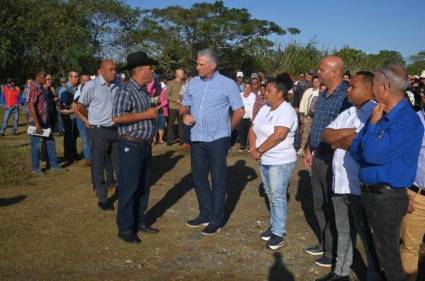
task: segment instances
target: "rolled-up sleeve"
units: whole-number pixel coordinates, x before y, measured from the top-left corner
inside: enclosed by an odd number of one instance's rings
[[[81,94],[79,98],[78,102],[88,107],[94,95],[94,88],[91,83],[90,85],[87,85],[81,89]]]

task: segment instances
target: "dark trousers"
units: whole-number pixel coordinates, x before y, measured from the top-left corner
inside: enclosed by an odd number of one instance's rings
[[[408,198],[405,190],[400,190],[392,189],[373,192],[363,192],[362,197],[369,225],[371,230],[376,253],[377,254],[379,266],[383,270],[388,281],[397,281],[406,280],[401,261],[400,252],[400,228],[402,219],[406,213],[408,204]]]
[[[117,222],[119,233],[129,233],[137,231],[138,225],[145,222],[145,211],[147,211],[151,181],[152,157],[151,146],[148,144],[137,143],[121,139],[119,141],[119,157],[120,173],[118,179],[118,207]]]
[[[116,128],[92,127],[89,130],[89,136],[92,147],[92,164],[91,166],[92,182],[97,194],[99,202],[107,202],[107,187],[113,183],[108,182],[112,180],[114,170],[117,176],[119,171],[118,160],[118,132]],[[105,182],[105,170],[107,174],[107,179]]]
[[[240,146],[241,149],[245,149],[246,145],[247,145],[247,141],[249,129],[251,124],[250,119],[242,119],[237,128]]]
[[[336,236],[335,232],[333,208],[331,199],[332,195],[332,180],[333,176],[332,171],[332,160],[333,154],[329,152],[328,154],[316,155],[313,158],[311,180],[314,212],[320,229],[319,240],[319,244],[323,248],[325,256],[331,259],[334,259],[334,240]]]
[[[177,118],[178,126],[179,143],[182,144],[184,143],[183,130],[183,124],[182,119],[179,115],[179,110],[177,109],[169,109],[168,123],[167,126],[167,143],[171,143],[174,139],[174,125]]]
[[[227,189],[226,185],[227,169],[226,159],[229,147],[229,138],[225,137],[211,142],[192,142],[191,149],[191,158],[192,174],[193,178],[200,211],[199,217],[209,221],[212,225],[221,226],[224,222],[224,206]],[[211,176],[212,184],[210,185],[208,177],[211,172]]]
[[[78,155],[76,145],[76,140],[78,135],[78,131],[76,123],[76,119],[70,118],[70,116],[68,115],[62,115],[61,114],[64,128],[64,157],[68,160],[74,160],[78,158]]]

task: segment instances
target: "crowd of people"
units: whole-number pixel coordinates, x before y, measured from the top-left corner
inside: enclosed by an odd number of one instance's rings
[[[288,187],[298,156],[311,171],[311,188],[315,218],[319,229],[318,244],[304,250],[317,258],[315,265],[331,268],[329,274],[316,280],[348,280],[358,233],[367,255],[367,280],[416,280],[420,248],[425,232],[425,71],[419,76],[409,77],[403,65],[387,65],[374,72],[360,71],[352,75],[344,70],[344,62],[339,56],[324,57],[317,71],[309,70],[294,81],[287,72],[268,77],[262,72],[252,73],[247,80],[243,71],[238,71],[234,81],[218,71],[218,57],[213,49],[203,49],[197,55],[196,66],[197,76],[188,78],[183,68],[175,69],[175,79],[163,82],[153,69],[157,62],[141,51],[128,55],[125,70],[131,74],[129,78],[117,73],[115,63],[108,59],[102,61],[94,77],[71,70],[56,91],[52,84],[53,76],[42,70],[37,71],[21,91],[11,79],[1,88],[5,106],[1,135],[5,134],[9,117],[14,116],[13,134],[17,133],[19,107],[24,106],[30,128],[32,170],[35,175],[44,175],[40,162],[48,162],[49,171],[62,173],[55,147],[55,135],[64,134],[64,156],[67,161],[80,160],[75,141],[79,135],[82,141],[84,165],[91,167],[91,178],[101,211],[113,211],[114,206],[108,195],[108,187],[116,186],[118,194],[117,224],[119,238],[128,243],[141,243],[138,232],[155,233],[160,231],[147,222],[145,214],[148,207],[152,168],[152,143],[171,145],[176,139],[182,147],[190,150],[192,174],[200,212],[185,223],[192,228],[203,227],[202,235],[213,235],[219,232],[225,223],[224,204],[228,190],[226,159],[230,146],[237,143],[239,152],[247,151],[257,162],[265,192],[270,203],[270,226],[259,235],[269,249],[276,250],[284,245],[286,232]]]

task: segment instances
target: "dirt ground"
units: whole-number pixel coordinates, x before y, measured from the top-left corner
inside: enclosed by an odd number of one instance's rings
[[[143,242],[139,245],[129,245],[118,239],[115,221],[117,212],[103,212],[98,209],[96,198],[91,185],[89,169],[77,162],[67,166],[65,174],[57,175],[32,176],[30,172],[29,139],[25,132],[26,126],[21,124],[18,136],[10,136],[10,128],[5,137],[0,138],[0,280],[174,280],[271,280],[276,281],[313,280],[329,272],[312,264],[315,258],[305,253],[303,249],[316,243],[313,227],[311,193],[308,171],[304,169],[300,160],[292,176],[289,191],[289,204],[286,245],[275,253],[268,250],[258,235],[268,227],[268,212],[264,198],[259,188],[260,181],[257,164],[247,153],[231,151],[228,158],[229,184],[230,189],[226,203],[227,223],[220,234],[207,238],[200,234],[201,229],[190,229],[185,224],[186,220],[195,217],[199,212],[190,172],[190,156],[176,144],[170,147],[162,145],[154,146],[154,171],[148,216],[160,230],[159,234],[139,234]],[[360,242],[352,275],[352,280],[365,280],[365,267]],[[58,137],[56,141],[58,156],[63,156],[62,137]]]

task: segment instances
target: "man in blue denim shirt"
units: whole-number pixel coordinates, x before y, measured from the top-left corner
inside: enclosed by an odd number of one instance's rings
[[[195,188],[199,204],[200,213],[198,217],[186,223],[191,227],[207,226],[201,233],[205,235],[212,235],[221,230],[224,219],[224,204],[226,193],[226,159],[231,131],[241,120],[244,113],[243,104],[238,87],[234,81],[220,74],[217,70],[217,55],[212,49],[206,49],[199,52],[197,58],[197,70],[199,75],[189,82],[186,93],[183,98],[180,110],[184,124],[191,126],[191,151],[192,171]],[[211,171],[212,187],[209,186],[208,175]],[[233,109],[233,113],[230,119],[229,109]]]
[[[369,224],[371,229],[379,264],[385,275],[387,281],[405,280],[400,255],[400,229],[401,221],[407,210],[408,202],[406,188],[413,184],[418,164],[418,157],[424,131],[423,126],[418,116],[404,97],[404,91],[408,85],[407,72],[402,66],[396,66],[388,65],[374,73],[373,90],[374,96],[378,104],[374,109],[372,115],[367,124],[353,141],[351,147],[351,154],[360,164],[359,176],[362,183],[362,195]]]

